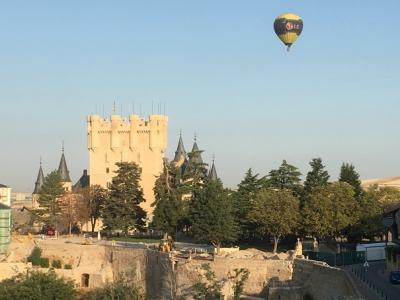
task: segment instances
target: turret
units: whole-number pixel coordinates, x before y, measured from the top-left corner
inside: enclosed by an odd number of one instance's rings
[[[208,180],[212,182],[216,182],[218,179],[218,178],[215,165],[214,159],[213,158],[212,165],[212,166],[209,172],[208,176]]]
[[[58,171],[59,175],[60,173],[61,181],[66,192],[67,191],[71,191],[72,182],[71,181],[68,168],[67,165],[64,153],[64,145],[62,148],[62,154],[59,165]]]
[[[192,149],[189,160],[189,163],[202,164],[203,164],[203,160],[201,154],[203,151],[200,150],[197,144],[197,139],[195,136],[194,141],[194,143]]]
[[[113,151],[117,151],[120,147],[120,141],[119,130],[121,126],[122,120],[121,116],[117,115],[112,115],[111,118],[111,148]]]
[[[140,118],[136,115],[130,115],[129,118],[130,123],[129,140],[129,146],[132,151],[138,147],[138,135],[137,130],[138,132],[140,122]]]
[[[186,153],[183,142],[182,138],[182,134],[180,133],[179,141],[178,144],[177,148],[175,152],[175,156],[173,160],[173,163],[178,167],[179,167],[185,162],[186,158]]]
[[[97,115],[93,115],[88,117],[88,149],[91,150],[95,151],[99,146],[99,137],[100,117]]]
[[[167,125],[168,119],[166,116],[160,115],[153,115],[149,117],[150,137],[149,135],[150,141],[150,148],[153,149],[162,149],[166,148],[167,144]]]
[[[42,167],[42,163],[40,159],[40,166],[37,177],[35,184],[34,190],[33,193],[34,195],[39,194],[39,192],[44,182],[44,175]]]

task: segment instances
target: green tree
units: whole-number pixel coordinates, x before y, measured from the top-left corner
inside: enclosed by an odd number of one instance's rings
[[[101,216],[102,210],[105,204],[109,197],[107,189],[104,188],[99,185],[94,185],[89,187],[84,188],[79,191],[83,200],[83,203],[86,207],[86,213],[87,217],[86,217],[91,224],[91,231],[93,235],[93,233],[97,222]]]
[[[359,174],[356,171],[354,165],[347,163],[343,163],[341,167],[341,169],[339,179],[340,182],[345,182],[351,185],[354,189],[355,193],[355,197],[359,200],[363,193],[363,190],[361,186],[361,182],[359,178]]]
[[[105,202],[102,211],[103,222],[105,230],[112,230],[121,229],[127,236],[128,231],[133,229],[142,230],[145,225],[146,212],[139,206],[144,200],[143,195],[143,191],[140,185],[141,169],[135,162],[118,162],[116,164],[118,168],[109,188],[109,198]]]
[[[83,295],[82,299],[85,300],[145,300],[146,298],[144,294],[135,281],[134,276],[122,274],[112,283],[106,283],[105,287],[99,288],[94,289]]]
[[[383,206],[384,209],[389,208],[400,203],[400,190],[396,188],[392,187],[379,187],[375,185],[376,186],[369,187],[375,191],[376,191],[379,203]]]
[[[203,162],[201,158],[201,153],[204,152],[200,150],[196,150],[188,153],[189,160],[185,163],[183,175],[179,177],[181,180],[181,186],[185,194],[194,194],[198,191],[203,187],[207,180],[207,164]]]
[[[315,158],[309,163],[312,169],[307,173],[305,182],[304,183],[304,189],[306,193],[310,193],[312,189],[318,186],[323,186],[328,184],[329,177],[330,177],[328,173],[325,169],[325,167],[322,163],[322,159],[320,158]]]
[[[244,268],[240,268],[240,269],[235,268],[234,270],[234,274],[230,274],[229,278],[228,279],[232,281],[233,281],[234,285],[234,295],[233,300],[240,300],[244,290],[244,285],[245,283],[248,279],[250,273],[248,269]]]
[[[197,241],[210,242],[217,248],[217,254],[220,254],[220,247],[223,242],[231,242],[236,240],[238,228],[235,223],[232,202],[228,194],[227,190],[224,189],[221,182],[219,180],[215,181],[209,181],[196,195],[191,201],[191,207],[190,216],[192,224],[190,231]]]
[[[39,206],[38,208],[31,210],[34,220],[40,222],[54,226],[57,230],[57,223],[58,219],[62,212],[60,205],[60,201],[65,192],[62,184],[60,175],[57,171],[53,171],[46,176],[44,180],[43,184],[39,192],[38,202]]]
[[[348,183],[342,182],[336,182],[326,186],[315,187],[308,196],[302,211],[303,219],[303,227],[305,232],[318,238],[331,237],[338,237],[346,227],[355,223],[358,218],[358,212],[359,206],[354,197],[354,193],[353,189]]]
[[[259,233],[265,236],[272,236],[274,240],[274,247],[273,252],[276,254],[279,240],[283,237],[291,233],[294,233],[299,223],[299,200],[293,195],[292,191],[288,190],[262,189],[256,195],[253,207],[249,215],[249,219],[257,225],[257,229]]]
[[[300,184],[301,180],[301,174],[298,170],[298,168],[292,165],[288,164],[286,160],[283,160],[282,164],[278,169],[270,171],[268,177],[267,185],[272,188],[281,189],[287,189],[292,191],[299,195],[301,188]]]
[[[257,174],[253,174],[251,167],[246,173],[244,179],[239,183],[237,191],[233,195],[234,199],[235,217],[236,224],[239,224],[240,238],[244,240],[248,240],[254,236],[255,229],[253,224],[249,221],[248,216],[251,209],[254,198],[257,192],[262,188],[263,184],[263,178],[259,179]]]
[[[201,267],[201,274],[199,274],[199,279],[197,283],[191,288],[191,292],[190,296],[197,300],[216,300],[221,299],[222,295],[222,291],[223,281],[216,278],[215,272],[211,270],[210,264],[203,264]]]
[[[0,282],[0,300],[28,299],[33,300],[53,300],[57,299],[61,300],[71,300],[76,299],[76,292],[74,288],[74,282],[58,276],[52,271],[45,273],[37,271],[31,271],[27,273],[22,273],[11,278]]]
[[[382,193],[376,185],[369,187],[360,200],[359,217],[358,222],[351,227],[350,234],[353,238],[353,240],[361,241],[364,237],[368,239],[373,240],[377,237],[381,237],[385,233],[385,229],[382,222],[382,217],[384,205],[380,200],[382,196]]]
[[[170,233],[176,232],[184,216],[182,197],[183,197],[181,192],[179,178],[177,175],[178,169],[164,160],[164,168],[162,173],[157,177],[154,188],[155,202],[151,205],[156,207],[154,208],[152,225],[155,229]]]

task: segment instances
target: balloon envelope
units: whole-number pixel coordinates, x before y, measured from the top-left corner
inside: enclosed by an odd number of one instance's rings
[[[298,37],[301,33],[303,28],[303,22],[301,18],[297,15],[290,13],[286,13],[279,16],[275,19],[274,26],[274,30],[279,38],[289,49],[292,44],[296,41]]]

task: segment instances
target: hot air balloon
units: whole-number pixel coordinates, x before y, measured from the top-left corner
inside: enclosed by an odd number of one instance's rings
[[[301,18],[297,15],[290,13],[286,13],[279,16],[275,19],[274,26],[274,30],[277,35],[282,42],[287,46],[287,50],[288,52],[291,46],[297,39],[301,33],[303,28],[303,22]]]

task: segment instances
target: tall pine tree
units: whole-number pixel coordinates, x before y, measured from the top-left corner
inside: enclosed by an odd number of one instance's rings
[[[112,182],[109,188],[109,198],[105,201],[102,213],[104,228],[107,230],[114,230],[118,229],[123,231],[126,236],[128,231],[133,229],[142,230],[145,225],[146,212],[139,206],[145,200],[143,197],[143,191],[140,185],[141,169],[135,162],[119,162],[115,164],[119,167],[114,178],[113,176]]]
[[[236,240],[238,228],[235,223],[232,202],[229,197],[228,192],[224,189],[219,179],[215,181],[209,181],[205,184],[204,188],[198,191],[192,200],[191,205],[190,216],[192,221],[192,225],[190,231],[196,240],[200,242],[210,242],[217,250],[219,255],[221,244],[225,242],[232,242]]]
[[[165,159],[164,164],[163,172],[157,177],[154,188],[155,201],[152,205],[156,207],[153,212],[154,216],[152,221],[152,225],[155,229],[170,233],[177,232],[184,216],[182,195],[180,187],[180,182],[178,174],[179,170],[172,164],[169,164]]]
[[[329,176],[330,177],[328,173],[325,169],[325,167],[322,163],[322,159],[320,158],[315,158],[309,163],[312,169],[307,173],[305,182],[304,183],[304,189],[306,193],[310,193],[312,189],[318,186],[323,186],[327,184],[329,180]]]
[[[62,212],[60,205],[61,199],[65,192],[62,184],[60,175],[57,171],[53,171],[46,176],[43,183],[42,187],[40,188],[38,201],[39,207],[36,209],[32,210],[34,220],[49,225],[54,226],[57,231],[60,216]]]
[[[251,167],[246,173],[244,179],[239,183],[237,191],[234,194],[234,200],[235,216],[236,222],[239,226],[240,230],[240,239],[244,240],[248,240],[253,238],[255,233],[254,226],[248,219],[248,214],[252,207],[254,198],[257,192],[262,188],[263,184],[263,178],[258,178],[259,174],[253,174]]]
[[[272,188],[279,189],[285,189],[293,191],[294,193],[298,195],[301,193],[302,187],[300,183],[302,178],[300,178],[301,174],[298,170],[298,168],[292,165],[288,164],[286,160],[283,160],[282,164],[278,169],[270,171],[268,176],[267,185]]]
[[[363,190],[361,186],[361,182],[359,178],[359,174],[356,171],[354,165],[347,163],[343,163],[341,167],[341,169],[339,179],[340,182],[345,182],[349,184],[354,188],[355,196],[358,200],[363,194]]]

